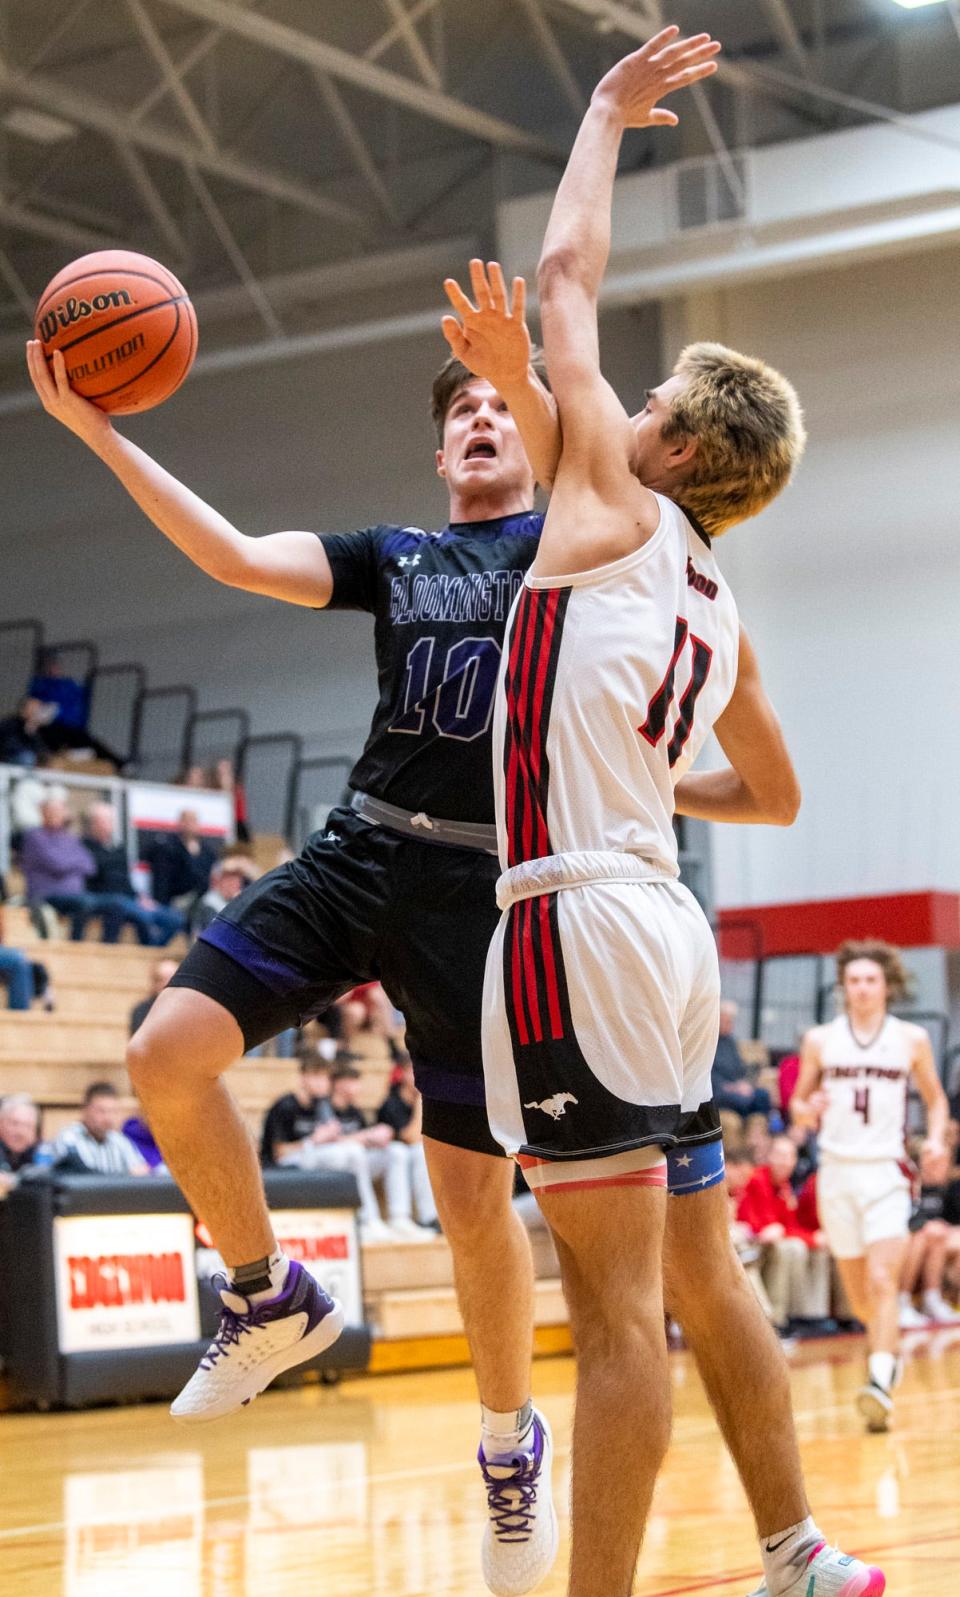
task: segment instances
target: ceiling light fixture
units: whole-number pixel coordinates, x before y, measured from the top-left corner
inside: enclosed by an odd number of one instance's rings
[[[944,0],[894,0],[894,3],[905,9],[917,9],[930,5],[944,3]]]

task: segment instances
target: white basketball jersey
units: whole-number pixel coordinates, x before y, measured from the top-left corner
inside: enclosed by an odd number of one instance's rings
[[[739,628],[736,606],[706,539],[673,502],[657,494],[661,520],[652,538],[634,553],[597,569],[567,577],[537,578],[528,573],[509,620],[494,722],[494,763],[499,851],[503,868],[548,855],[591,849],[635,853],[666,874],[678,875],[676,838],[672,827],[674,783],[692,763],[733,692],[738,670]]]
[[[822,1072],[820,1085],[828,1099],[818,1138],[820,1153],[832,1159],[855,1160],[904,1159],[907,1094],[910,1074],[912,1046],[908,1026],[889,1015],[879,1033],[865,1047],[856,1041],[845,1014],[824,1027],[821,1044]]]

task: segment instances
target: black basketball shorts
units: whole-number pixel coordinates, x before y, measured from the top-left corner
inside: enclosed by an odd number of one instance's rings
[[[438,1141],[501,1157],[504,1152],[490,1133],[486,1115],[481,1042],[481,1009],[486,953],[499,918],[496,900],[498,861],[486,853],[414,840],[364,821],[347,808],[332,810],[325,829],[311,836],[299,857],[267,874],[231,902],[194,945],[170,983],[201,992],[222,1005],[237,1021],[248,1049],[310,1019],[357,984],[378,980],[406,1019],[408,1047],[424,1102],[424,1133]]]

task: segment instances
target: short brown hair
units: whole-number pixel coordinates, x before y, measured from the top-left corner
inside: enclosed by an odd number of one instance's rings
[[[801,409],[795,389],[780,373],[758,359],[746,356],[717,343],[701,342],[685,347],[673,370],[684,382],[684,389],[671,403],[669,416],[661,434],[666,440],[688,437],[699,443],[689,478],[679,485],[675,496],[682,507],[690,510],[713,537],[732,525],[758,513],[787,485],[807,442]]]
[[[841,945],[835,956],[839,982],[842,986],[847,967],[856,960],[865,959],[877,964],[882,970],[886,981],[888,999],[892,1003],[897,1003],[912,996],[914,985],[913,978],[904,964],[900,950],[884,941],[876,939],[848,940]]]
[[[473,382],[481,380],[452,354],[437,373],[433,381],[431,393],[431,414],[436,432],[438,447],[442,448],[445,420],[454,396],[464,387]],[[532,346],[530,357],[530,364],[545,387],[550,388],[543,352],[536,346]]]

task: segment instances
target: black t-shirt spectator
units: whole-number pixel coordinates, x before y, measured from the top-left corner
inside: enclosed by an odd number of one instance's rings
[[[266,1165],[275,1163],[274,1150],[278,1144],[288,1144],[301,1141],[310,1136],[316,1127],[328,1123],[333,1117],[333,1111],[328,1098],[315,1099],[309,1108],[305,1108],[295,1094],[291,1092],[283,1096],[271,1106],[266,1115],[261,1144],[261,1160]]]
[[[211,871],[216,857],[209,845],[201,841],[198,852],[194,854],[185,845],[179,836],[175,835],[165,839],[152,850],[149,859],[152,872],[152,894],[158,903],[168,906],[173,899],[193,894],[200,897],[208,890]]]
[[[122,845],[109,846],[94,839],[86,838],[85,843],[96,864],[96,872],[87,882],[87,890],[94,893],[117,895],[128,898],[136,898],[136,892],[130,877],[129,864],[126,851]]]
[[[369,1122],[364,1112],[355,1106],[345,1106],[340,1109],[333,1108],[333,1112],[338,1120],[344,1133],[348,1135],[361,1131],[368,1128]]]
[[[21,1153],[16,1153],[10,1149],[0,1140],[0,1172],[7,1174],[17,1174],[20,1170],[34,1164],[40,1144],[36,1143]]]
[[[413,1105],[404,1100],[398,1087],[393,1087],[378,1111],[377,1122],[389,1125],[398,1138],[409,1124],[414,1112]]]

